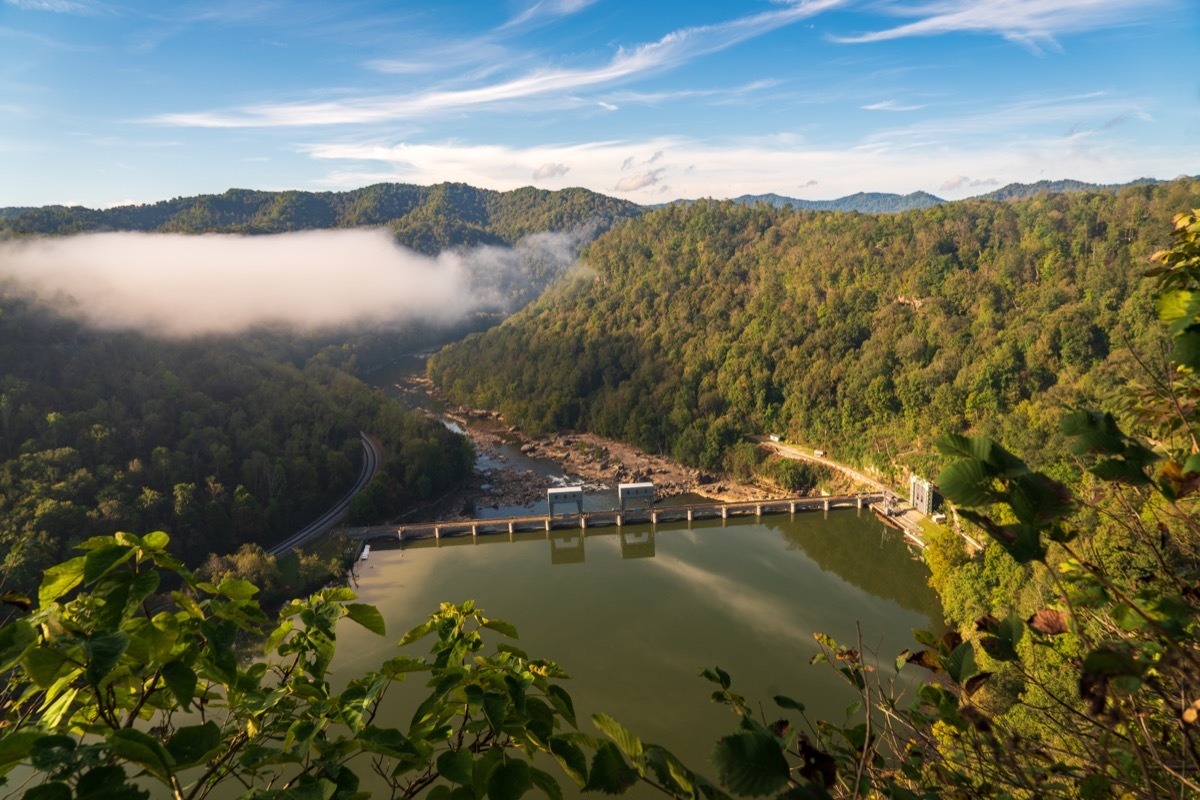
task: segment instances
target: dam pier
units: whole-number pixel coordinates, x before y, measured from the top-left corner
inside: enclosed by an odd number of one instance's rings
[[[581,490],[550,490],[557,493],[548,499],[548,514],[538,515],[425,522],[394,526],[375,526],[341,530],[341,534],[348,538],[361,541],[387,540],[403,542],[416,539],[513,534],[520,532],[635,525],[731,518],[811,511],[828,511],[839,508],[867,508],[884,500],[884,493],[872,493],[732,502],[718,502],[654,507],[652,493],[648,498],[641,485],[622,485],[635,487],[643,492],[632,496],[648,500],[645,508],[626,508],[624,491],[620,508],[613,510],[583,511],[577,497],[570,493]],[[563,506],[572,509],[563,513],[552,513]]]

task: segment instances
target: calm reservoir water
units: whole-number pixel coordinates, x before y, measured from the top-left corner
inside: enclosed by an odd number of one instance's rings
[[[380,607],[389,635],[381,639],[348,622],[340,626],[336,672],[344,682],[397,654],[394,644],[405,631],[424,621],[440,602],[474,599],[487,615],[512,622],[520,632],[518,644],[532,656],[555,659],[572,677],[562,685],[571,693],[582,731],[595,734],[589,717],[600,710],[617,718],[644,740],[662,744],[695,769],[713,776],[707,760],[715,740],[733,730],[737,718],[708,699],[714,686],[697,676],[702,667],[720,666],[733,676],[733,689],[753,701],[761,700],[768,720],[780,715],[770,698],[781,693],[806,703],[811,717],[839,720],[856,696],[827,665],[808,665],[818,648],[812,634],[822,632],[853,645],[860,624],[865,648],[877,650],[886,675],[896,654],[912,644],[912,628],[942,628],[937,596],[927,587],[928,571],[896,532],[880,524],[869,511],[841,510],[661,525],[573,530],[502,535],[416,541],[391,550],[374,545],[368,561],[358,564],[359,599]],[[555,485],[570,482],[555,463],[521,454],[518,447],[501,444],[477,459],[479,470],[510,468]],[[396,380],[424,371],[424,357],[406,357],[368,378],[407,406],[443,411],[431,397],[399,391]],[[415,675],[393,694],[378,725],[406,729],[424,687]],[[615,508],[613,487],[587,486],[586,510]],[[546,513],[545,504],[476,509],[479,516],[498,517]],[[557,765],[542,765],[558,777],[568,797],[579,795]],[[426,655],[430,639],[405,648],[409,655]],[[637,786],[627,797],[662,796]]]
[[[702,667],[718,665],[732,674],[734,690],[763,702],[768,719],[778,713],[769,698],[782,693],[806,703],[813,716],[840,720],[854,696],[828,666],[808,666],[817,649],[812,633],[823,632],[851,645],[858,622],[866,648],[877,648],[884,666],[912,642],[911,628],[939,626],[941,615],[935,594],[926,585],[928,573],[897,534],[876,521],[867,510],[768,516],[756,521],[736,520],[594,529],[545,533],[483,536],[413,542],[396,549],[372,549],[369,560],[359,564],[358,590],[362,601],[377,605],[387,620],[388,638],[375,637],[352,624],[342,625],[335,669],[345,680],[397,654],[394,643],[407,630],[425,620],[441,601],[476,600],[489,616],[505,619],[520,629],[519,645],[532,656],[556,659],[572,677],[564,685],[572,695],[583,731],[595,734],[589,715],[601,710],[619,719],[645,740],[665,745],[690,765],[712,775],[706,759],[716,739],[732,730],[736,718],[708,700],[713,687],[696,675]],[[405,729],[420,694],[420,681],[400,687],[389,718],[376,723]],[[407,647],[411,655],[425,655],[429,640]]]

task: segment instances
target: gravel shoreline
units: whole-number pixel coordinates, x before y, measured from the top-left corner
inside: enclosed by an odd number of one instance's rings
[[[764,499],[781,496],[780,490],[774,487],[737,483],[726,476],[712,475],[682,465],[664,456],[648,454],[633,446],[587,433],[567,432],[544,436],[530,436],[504,421],[496,412],[447,404],[447,411],[439,416],[452,420],[465,430],[478,452],[502,461],[497,445],[504,443],[532,457],[552,461],[560,467],[570,483],[614,488],[620,482],[653,481],[658,500],[686,494],[699,495],[715,501],[734,501]],[[528,505],[545,501],[547,489],[554,485],[545,477],[528,470],[503,465],[497,468],[474,471],[464,488],[409,515],[449,520],[472,518],[478,509]],[[414,377],[397,386],[405,393],[426,393],[445,402],[444,398],[426,377]]]

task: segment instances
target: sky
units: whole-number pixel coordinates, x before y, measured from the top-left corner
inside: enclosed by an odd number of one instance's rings
[[[640,203],[767,193],[807,199],[831,199],[862,191],[929,192],[949,200],[983,193],[1008,183],[1067,178],[1107,184],[1200,172],[1200,0],[390,0],[243,0],[143,2],[132,0],[0,0],[0,206],[81,205],[98,208],[238,189],[346,190],[380,182],[428,184],[455,180],[490,189],[583,187]]]

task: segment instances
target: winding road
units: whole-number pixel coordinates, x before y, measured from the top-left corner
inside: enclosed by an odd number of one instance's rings
[[[764,436],[751,436],[750,439],[774,449],[779,454],[792,459],[806,461],[821,464],[840,471],[854,480],[881,492],[895,494],[894,490],[856,470],[848,466],[824,457],[816,456],[811,452],[799,447],[775,442]]]
[[[284,541],[268,549],[268,553],[278,558],[324,533],[341,519],[347,511],[352,500],[367,484],[381,468],[383,460],[383,451],[378,441],[364,432],[360,432],[363,445],[363,465],[359,476],[353,487],[333,506],[320,517]]]

